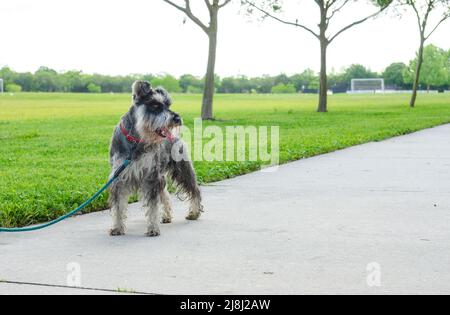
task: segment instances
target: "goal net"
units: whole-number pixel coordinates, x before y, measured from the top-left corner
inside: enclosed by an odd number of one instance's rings
[[[351,82],[351,93],[371,93],[384,92],[385,90],[385,86],[384,79],[380,79],[379,78],[375,79],[352,79]]]
[[[4,91],[4,83],[3,79],[0,78],[0,93],[3,93]]]

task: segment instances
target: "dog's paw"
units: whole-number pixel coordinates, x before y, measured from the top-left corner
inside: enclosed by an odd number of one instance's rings
[[[190,211],[186,217],[186,220],[194,221],[199,219],[201,215],[201,212],[199,211]]]
[[[153,227],[152,229],[151,227],[145,235],[148,237],[155,237],[160,236],[161,233],[159,227]]]
[[[119,228],[114,228],[116,229],[110,229],[109,231],[109,235],[112,236],[121,236],[125,235],[125,231],[124,230]]]
[[[172,223],[172,218],[170,217],[163,217],[161,221],[163,225],[164,224],[168,224]]]

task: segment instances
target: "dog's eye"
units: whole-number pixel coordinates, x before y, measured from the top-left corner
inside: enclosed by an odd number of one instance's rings
[[[152,103],[150,106],[151,109],[157,111],[161,110],[163,107],[162,108],[161,104],[157,103]]]

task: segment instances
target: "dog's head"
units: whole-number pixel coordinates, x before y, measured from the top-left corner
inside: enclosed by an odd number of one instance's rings
[[[172,103],[171,99],[167,91],[160,87],[153,89],[150,83],[145,81],[136,81],[133,85],[132,89],[133,93],[133,102],[136,107],[135,116],[136,114],[136,128],[141,137],[149,142],[160,142],[167,139],[173,142],[175,138],[173,134],[174,129],[182,125],[182,119],[178,114],[170,110],[170,107]]]

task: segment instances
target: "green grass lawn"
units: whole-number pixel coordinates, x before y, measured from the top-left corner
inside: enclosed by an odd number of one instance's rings
[[[76,207],[94,193],[106,180],[109,172],[108,149],[113,128],[123,114],[129,109],[130,95],[38,94],[24,94],[0,95],[0,225],[5,227],[20,226],[46,221],[59,216]],[[205,125],[216,124],[223,127],[233,125],[280,126],[280,160],[285,162],[308,157],[371,141],[377,141],[391,137],[450,122],[450,94],[430,95],[420,95],[417,109],[407,107],[409,96],[405,95],[336,95],[330,97],[330,112],[325,114],[315,113],[316,97],[304,95],[217,95],[215,113],[219,121]],[[205,183],[235,176],[259,169],[261,164],[257,162],[238,163],[196,162],[195,166],[200,181]],[[183,115],[186,126],[192,126],[194,118],[198,117],[201,100],[200,95],[174,95],[174,110]],[[107,196],[104,195],[85,211],[107,208]]]

